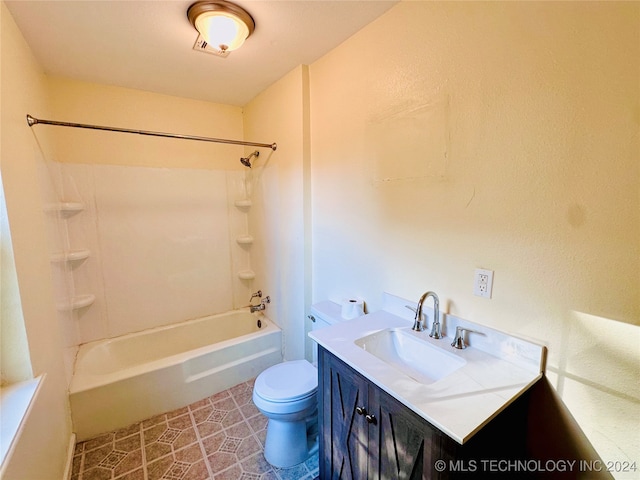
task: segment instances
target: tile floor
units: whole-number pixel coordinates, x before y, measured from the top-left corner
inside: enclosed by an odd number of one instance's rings
[[[72,480],[276,480],[312,480],[318,476],[318,460],[317,454],[302,464],[286,469],[274,468],[266,462],[262,454],[266,431],[267,419],[257,410],[252,401],[253,380],[238,385],[186,407],[151,418],[117,431],[108,433],[76,445],[73,462]]]

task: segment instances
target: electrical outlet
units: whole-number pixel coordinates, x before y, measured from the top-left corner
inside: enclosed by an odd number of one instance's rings
[[[480,269],[476,269],[474,279],[474,295],[479,296],[485,298],[491,298],[492,294],[493,272],[492,270]]]

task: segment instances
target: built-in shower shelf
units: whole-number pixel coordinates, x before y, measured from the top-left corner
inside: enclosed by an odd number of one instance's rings
[[[48,206],[47,211],[61,212],[65,216],[71,216],[84,210],[84,204],[79,202],[61,202]]]
[[[251,270],[243,270],[239,272],[238,273],[238,278],[242,279],[243,280],[250,280],[255,278],[255,274],[256,273]]]
[[[78,262],[87,259],[91,254],[90,250],[86,249],[79,250],[73,250],[57,253],[51,256],[51,262],[67,262],[69,263],[74,262]]]
[[[82,294],[84,295],[79,295],[70,300],[69,302],[58,305],[58,310],[63,311],[77,310],[85,307],[89,306],[94,303],[95,299],[95,294]]]
[[[236,242],[241,245],[249,245],[253,244],[254,240],[254,237],[250,235],[241,235],[236,238]]]
[[[252,205],[252,200],[250,199],[239,199],[241,200],[237,200],[234,202],[235,206],[241,209],[247,209],[251,207]]]

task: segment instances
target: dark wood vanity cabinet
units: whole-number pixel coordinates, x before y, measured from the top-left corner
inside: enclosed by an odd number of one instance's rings
[[[327,479],[353,480],[367,478],[369,444],[368,446],[369,426],[363,412],[357,409],[368,408],[368,382],[320,346],[318,350],[319,385],[320,471],[320,478]]]
[[[468,466],[477,465],[477,457],[494,458],[497,453],[515,458],[523,456],[525,425],[518,422],[527,421],[521,417],[504,419],[488,430],[487,435],[483,435],[463,447],[375,385],[320,346],[318,352],[319,382],[320,466],[320,480],[432,479],[469,478]],[[515,439],[512,432],[504,431],[505,427],[509,430],[520,430]],[[445,468],[436,468],[444,464],[436,462],[444,462]]]
[[[320,457],[320,479],[342,480],[405,479],[440,478],[440,473],[434,469],[435,461],[449,458],[451,450],[455,453],[455,443],[398,401],[375,386],[343,362],[320,347],[319,351],[320,399],[319,417],[321,434]]]

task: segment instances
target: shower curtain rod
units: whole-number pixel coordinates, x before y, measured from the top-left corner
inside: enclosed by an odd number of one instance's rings
[[[26,116],[28,125],[32,127],[37,124],[41,124],[88,129],[101,130],[152,136],[192,140],[239,145],[257,147],[263,147],[270,148],[274,151],[278,148],[276,143],[269,144],[216,138],[186,135],[151,131],[129,129],[94,125],[38,119],[28,114]]]

